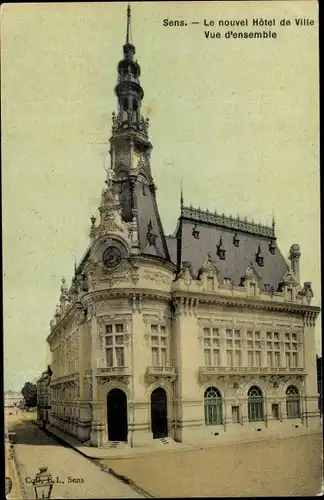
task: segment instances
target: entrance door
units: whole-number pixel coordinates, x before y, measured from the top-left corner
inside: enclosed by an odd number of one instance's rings
[[[151,397],[151,421],[153,437],[154,439],[159,438],[167,437],[168,435],[167,407],[167,399],[165,390],[161,388],[157,388],[152,392]]]
[[[128,428],[127,421],[127,401],[126,394],[122,390],[118,389],[113,389],[108,393],[107,400],[107,406],[108,428],[108,437],[109,441],[127,441]]]

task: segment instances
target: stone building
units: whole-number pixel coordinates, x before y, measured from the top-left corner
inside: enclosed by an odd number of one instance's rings
[[[128,8],[126,42],[123,47],[123,58],[118,65],[118,81],[115,89],[119,112],[113,113],[110,146],[111,167],[108,171],[99,209],[99,219],[91,217],[90,242],[68,288],[63,278],[60,298],[47,340],[52,354],[51,407],[50,424],[94,446],[116,446],[116,442],[126,442],[131,446],[150,445],[156,438],[168,438],[180,442],[192,442],[224,433],[229,437],[259,430],[269,434],[293,427],[315,428],[320,424],[317,396],[315,339],[314,325],[320,308],[310,306],[313,294],[310,282],[300,283],[300,248],[296,243],[290,247],[290,262],[286,261],[278,246],[274,221],[271,227],[185,206],[181,195],[179,215],[174,235],[165,235],[158,210],[155,185],[151,168],[152,145],[149,140],[148,121],[140,115],[144,93],[140,83],[140,67],[135,58],[135,48],[130,39],[130,8]]]
[[[47,370],[42,373],[41,377],[37,380],[36,384],[37,390],[37,420],[41,425],[45,427],[49,421],[49,413],[51,406],[50,407],[51,395],[51,391],[50,384],[51,380],[52,372],[49,366],[48,366]]]

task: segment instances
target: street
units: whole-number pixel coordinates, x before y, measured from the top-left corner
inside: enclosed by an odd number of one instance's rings
[[[15,453],[19,468],[20,475],[23,481],[25,497],[29,500],[35,498],[35,491],[31,482],[41,466],[47,466],[52,475],[55,482],[52,493],[52,499],[60,498],[64,499],[119,498],[137,498],[142,496],[127,485],[108,474],[100,470],[100,468],[72,449],[59,443],[20,414],[11,418],[6,415],[6,425],[15,429],[17,436],[15,447]],[[20,498],[13,496],[14,489],[9,499]],[[10,474],[10,468],[7,473]]]

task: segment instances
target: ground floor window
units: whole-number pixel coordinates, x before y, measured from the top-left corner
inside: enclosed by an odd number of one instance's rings
[[[300,416],[300,398],[298,389],[294,386],[289,386],[286,391],[286,406],[287,418],[299,418]]]
[[[279,420],[280,418],[279,405],[277,404],[272,404],[272,416],[274,420]]]
[[[248,390],[248,418],[250,422],[260,421],[264,421],[263,398],[262,392],[259,387],[253,386]]]
[[[235,423],[240,423],[240,411],[239,406],[232,406],[232,422]]]
[[[204,397],[205,421],[205,425],[220,425],[223,423],[222,408],[222,398],[219,390],[213,387],[209,387],[205,392]]]

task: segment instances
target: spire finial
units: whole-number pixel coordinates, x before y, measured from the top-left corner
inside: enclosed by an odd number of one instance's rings
[[[126,40],[126,44],[132,43],[131,42],[131,10],[130,3],[128,3],[127,12],[127,23]]]
[[[183,179],[181,176],[180,196],[180,206],[182,212],[182,210],[184,205],[183,194]]]
[[[275,230],[275,221],[274,210],[272,213],[272,227],[274,233]]]

